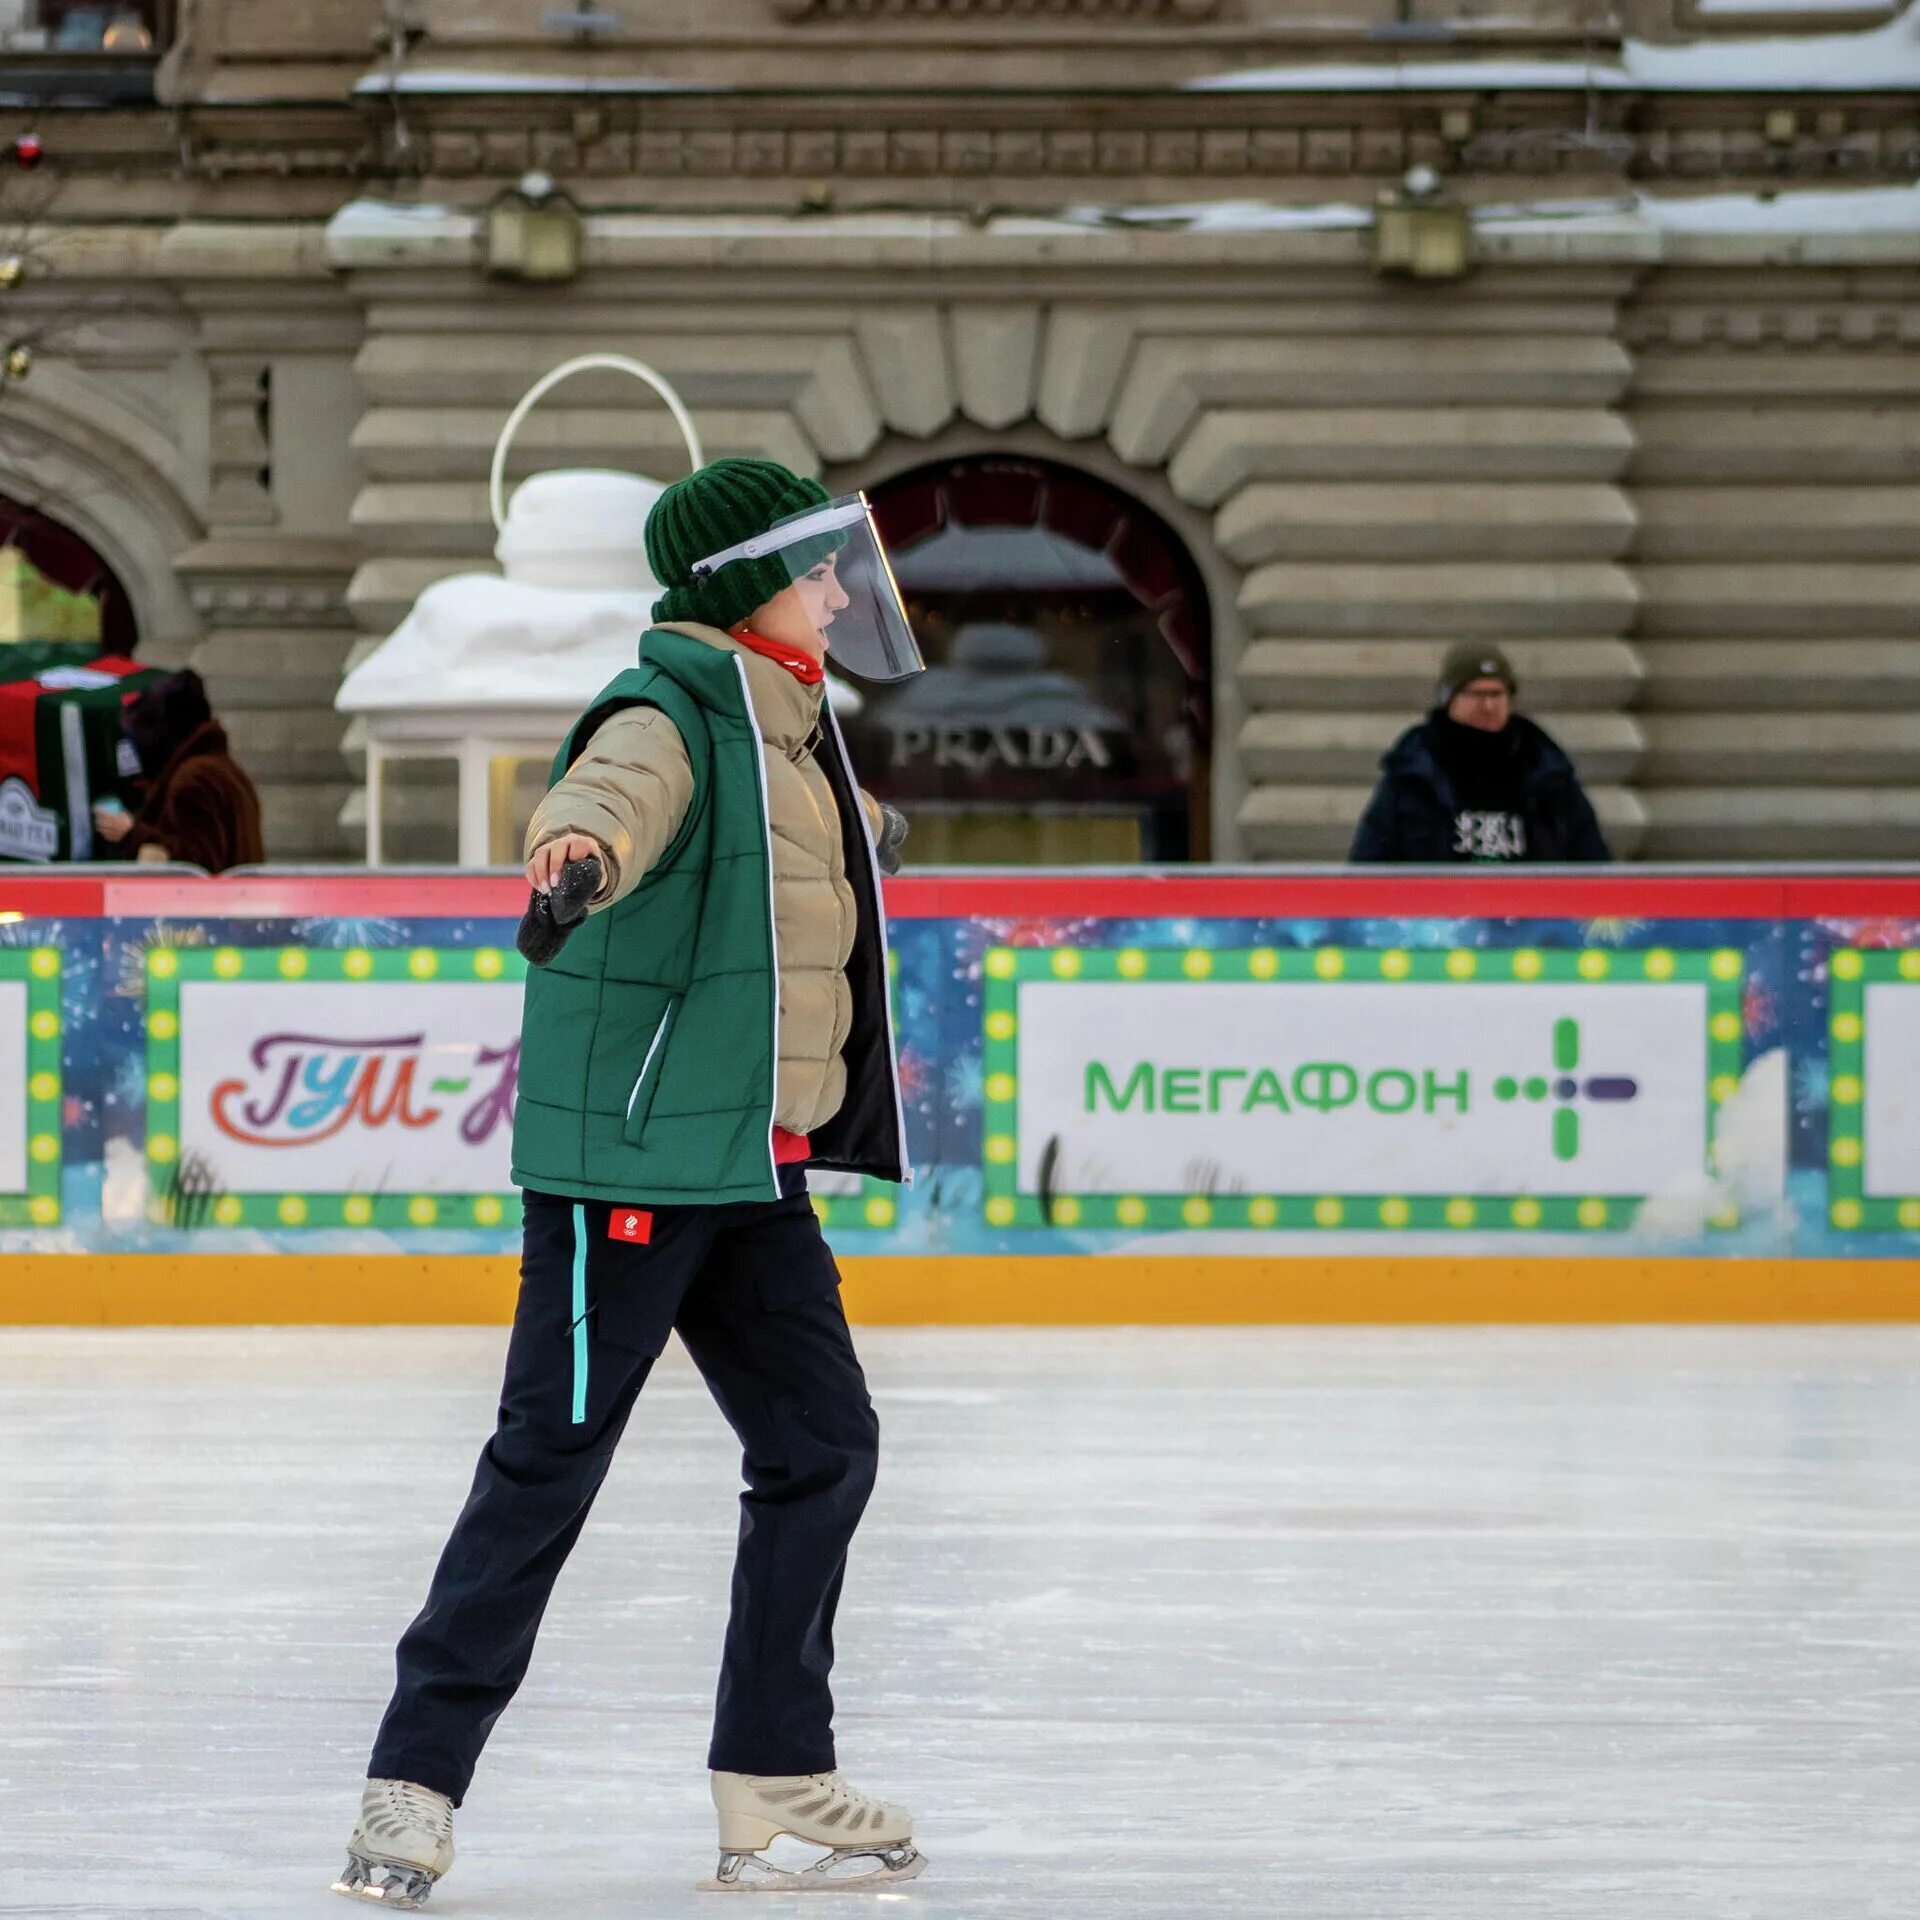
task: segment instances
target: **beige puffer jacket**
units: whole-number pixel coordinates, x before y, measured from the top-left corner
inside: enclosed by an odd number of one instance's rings
[[[717,629],[688,623],[666,629],[740,655],[762,738],[774,856],[774,910],[780,993],[775,1124],[802,1135],[822,1126],[839,1110],[847,1086],[842,1051],[852,1020],[852,999],[845,969],[855,941],[856,900],[847,876],[837,808],[826,776],[809,746],[820,720],[823,686],[806,686],[783,667]],[[527,833],[526,853],[563,834],[586,834],[606,849],[610,878],[593,910],[610,906],[633,890],[677,833],[692,797],[692,768],[677,730],[663,712],[642,706],[614,714],[537,809]],[[878,824],[877,806],[864,794],[870,833]]]

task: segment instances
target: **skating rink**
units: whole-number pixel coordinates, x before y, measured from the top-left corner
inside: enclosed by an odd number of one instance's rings
[[[867,1332],[861,1342],[885,1428],[883,1469],[841,1612],[840,1746],[851,1779],[916,1807],[928,1877],[888,1898],[756,1896],[768,1910],[1016,1920],[1482,1920],[1497,1914],[1627,1920],[1850,1920],[1920,1913],[1920,1330],[1266,1331]],[[324,1891],[339,1867],[397,1636],[417,1604],[492,1417],[504,1331],[0,1332],[0,1914],[62,1920],[343,1920],[357,1910]],[[501,1724],[458,1824],[460,1861],[427,1910],[463,1920],[660,1920],[733,1909],[690,1889],[715,1856],[702,1761],[732,1543],[737,1454],[695,1375],[676,1351],[656,1374],[552,1609],[528,1685]]]

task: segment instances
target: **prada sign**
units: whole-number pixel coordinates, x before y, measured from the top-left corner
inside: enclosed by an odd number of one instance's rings
[[[890,729],[893,765],[901,767],[930,763],[934,768],[980,773],[1003,767],[1031,771],[1072,771],[1084,767],[1107,769],[1113,765],[1113,755],[1101,733],[1093,728],[1037,725],[1011,727],[897,726]]]

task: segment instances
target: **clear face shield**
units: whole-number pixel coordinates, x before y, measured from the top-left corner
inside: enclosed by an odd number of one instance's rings
[[[909,624],[900,592],[864,493],[855,493],[794,515],[754,537],[702,560],[693,569],[694,580],[704,582],[731,565],[753,564],[766,578],[765,602],[792,594],[791,608],[825,645],[827,667],[875,682],[901,681],[924,670],[924,662]]]

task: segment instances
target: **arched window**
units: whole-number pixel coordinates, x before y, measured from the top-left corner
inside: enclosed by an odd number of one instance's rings
[[[1039,457],[984,455],[921,466],[869,491],[929,668],[898,688],[870,690],[850,729],[866,783],[912,816],[914,862],[1096,864],[1205,859],[1208,847],[1210,638],[1204,582],[1177,534],[1139,500],[1091,475]]]

